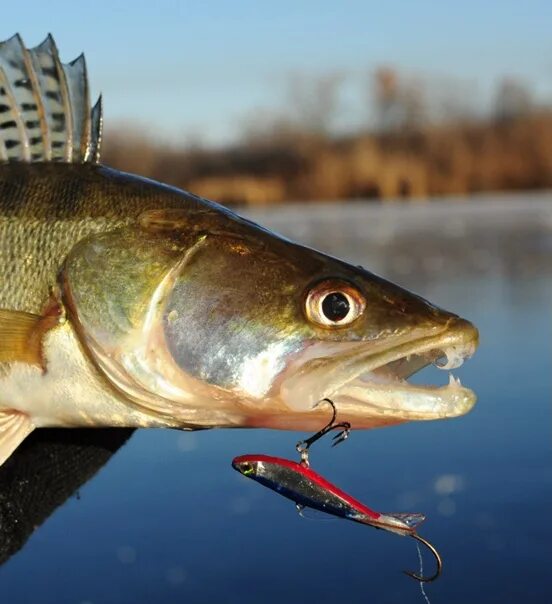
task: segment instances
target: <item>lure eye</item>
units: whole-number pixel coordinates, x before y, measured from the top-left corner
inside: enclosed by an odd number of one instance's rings
[[[254,471],[253,465],[247,462],[243,462],[241,466],[241,470],[244,475],[247,476],[251,475]]]
[[[342,327],[350,324],[358,318],[364,310],[366,303],[364,297],[359,290],[350,283],[338,280],[327,280],[317,284],[308,292],[305,304],[306,314],[309,320],[324,327]]]

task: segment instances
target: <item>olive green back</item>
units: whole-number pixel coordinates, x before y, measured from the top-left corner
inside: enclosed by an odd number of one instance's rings
[[[101,165],[89,164],[40,163],[36,164],[11,163],[0,166],[0,262],[1,266],[0,289],[0,308],[39,313],[48,297],[49,286],[55,284],[58,272],[67,254],[75,243],[90,233],[106,231],[135,221],[144,210],[189,206],[191,211],[199,207],[210,209],[209,203],[182,191],[142,178],[118,172]]]

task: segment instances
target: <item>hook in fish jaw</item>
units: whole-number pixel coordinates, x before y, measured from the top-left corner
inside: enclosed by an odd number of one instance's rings
[[[335,423],[337,412],[335,405],[330,399],[326,398],[319,402],[318,404],[326,402],[332,406],[332,417],[329,423],[319,431],[307,439],[297,442],[296,449],[301,457],[301,463],[308,467],[309,465],[309,448],[317,441],[332,430],[342,428],[341,432],[335,435],[332,440],[332,447],[337,445],[348,438],[351,428],[351,424],[348,422]]]
[[[433,555],[436,561],[437,565],[436,572],[432,576],[426,577],[417,574],[411,571],[403,571],[406,575],[419,581],[422,583],[425,583],[435,581],[440,575],[442,571],[442,560],[440,554],[432,544],[420,536],[416,533],[412,533],[411,536],[419,542],[426,546],[430,551]]]

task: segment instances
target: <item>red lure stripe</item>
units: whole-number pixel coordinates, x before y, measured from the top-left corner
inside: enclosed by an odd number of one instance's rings
[[[233,463],[249,462],[253,462],[257,461],[271,463],[289,468],[303,475],[323,488],[344,500],[356,510],[360,513],[364,514],[374,519],[381,518],[381,514],[369,508],[359,501],[349,495],[306,466],[296,462],[282,458],[261,454],[247,454],[235,458]]]

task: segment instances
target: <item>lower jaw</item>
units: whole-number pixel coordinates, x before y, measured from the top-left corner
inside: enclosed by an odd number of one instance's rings
[[[309,432],[316,432],[326,425],[330,420],[332,416],[330,407],[320,412],[296,413],[291,415],[273,414],[275,415],[266,414],[249,417],[243,427]],[[351,424],[352,428],[361,430],[379,428],[402,424],[410,420],[383,416],[359,417],[357,416],[353,417],[346,413],[341,412],[337,403],[336,405],[338,422],[347,421]]]
[[[402,399],[399,404],[396,396],[391,392],[380,389],[372,390],[372,401],[359,401],[348,395],[338,394],[331,397],[337,411],[336,422],[348,421],[353,429],[370,429],[396,425],[410,421],[425,421],[458,417],[470,411],[476,400],[474,393],[466,388],[448,387],[425,389],[428,394],[427,398],[422,395],[422,388],[415,388],[401,391]],[[277,409],[271,410],[267,408],[261,412],[249,417],[245,426],[275,429],[309,431],[318,430],[331,420],[332,411],[328,404],[321,404],[309,410],[302,411],[292,410],[285,405],[278,405]]]
[[[342,413],[361,416],[372,416],[391,418],[395,418],[402,421],[428,420],[458,417],[467,413],[471,410],[476,401],[475,394],[469,389],[456,385],[452,385],[441,387],[429,387],[413,386],[406,384],[392,388],[378,385],[372,386],[364,384],[344,387],[335,398],[336,406],[341,408]]]

